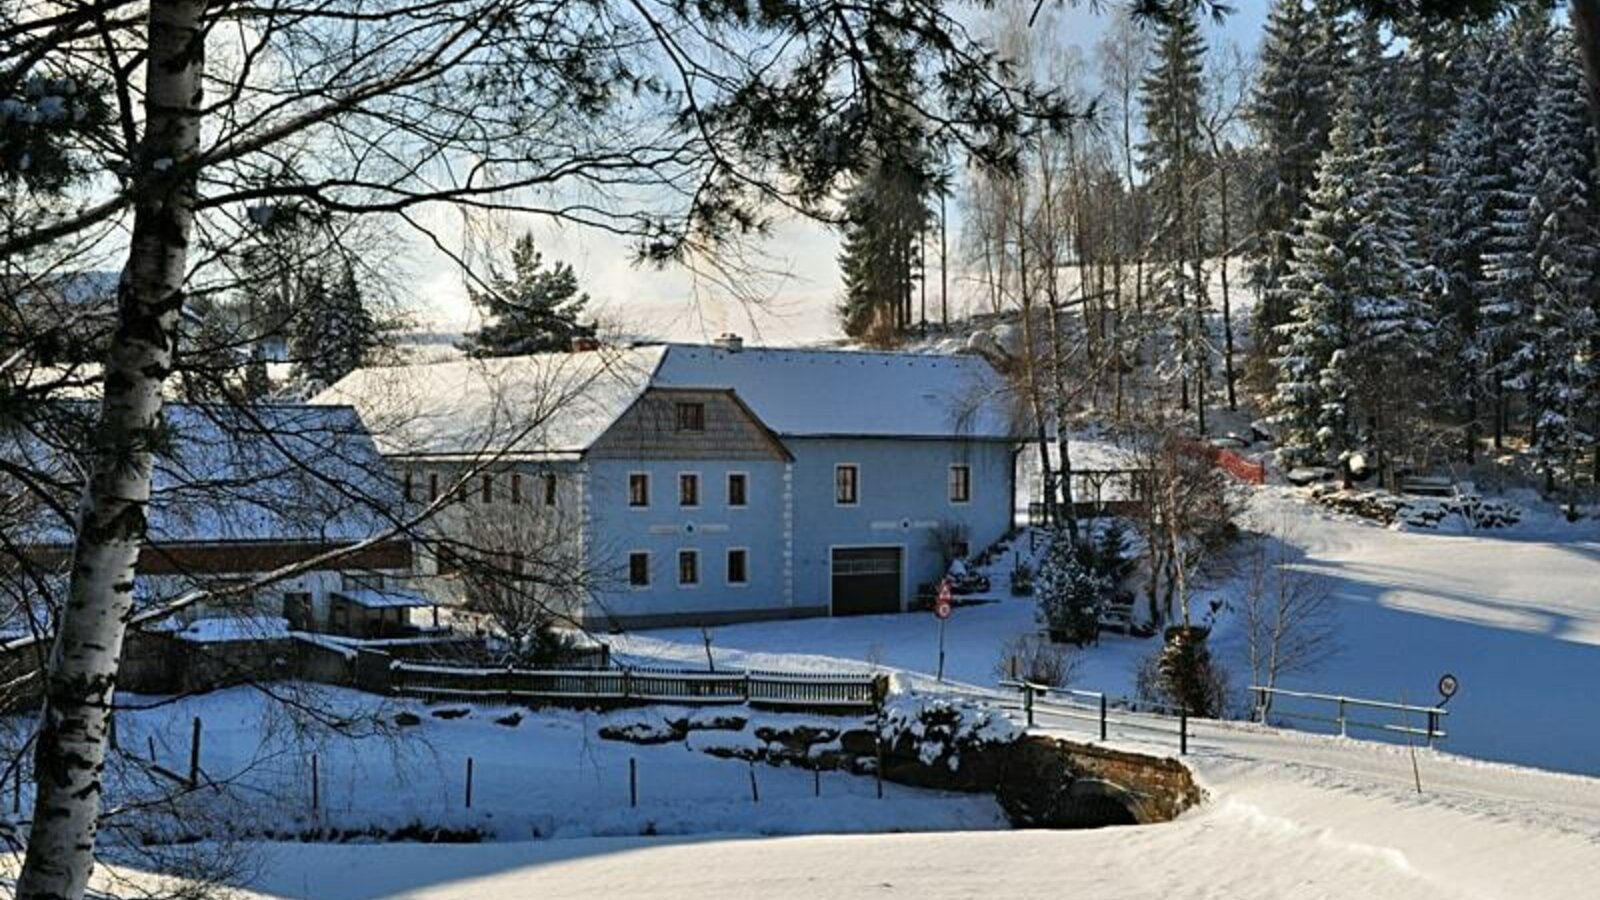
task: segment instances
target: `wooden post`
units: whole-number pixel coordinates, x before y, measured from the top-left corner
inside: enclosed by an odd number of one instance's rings
[[[1338,709],[1337,716],[1339,728],[1339,733],[1342,738],[1346,736],[1346,699],[1342,696],[1338,698]]]
[[[1187,711],[1186,707],[1180,707],[1180,755],[1187,755],[1187,741],[1188,737],[1187,728]]]
[[[876,741],[876,764],[875,768],[876,786],[876,795],[878,799],[883,799],[884,794],[883,783],[883,776],[884,758],[882,737],[880,730],[880,734]]]
[[[1031,728],[1035,725],[1034,718],[1034,690],[1031,682],[1023,681],[1023,687],[1027,726]]]
[[[1100,740],[1103,742],[1107,740],[1107,700],[1104,694],[1101,694],[1099,700],[1099,728]]]
[[[760,796],[753,761],[749,762],[749,777],[752,796],[752,800],[755,804],[760,802]]]
[[[200,753],[202,729],[202,719],[197,716],[193,718],[190,760],[188,780],[190,787],[197,787],[200,770]]]
[[[311,759],[311,807],[314,814],[320,809],[320,784],[318,758],[317,754],[312,754]]]
[[[637,762],[635,757],[630,757],[629,762],[630,805],[636,808],[638,804],[637,775]]]
[[[466,760],[465,802],[465,809],[472,809],[474,764],[474,759],[469,755]]]
[[[813,768],[814,782],[814,797],[821,797],[820,786],[820,768]]]

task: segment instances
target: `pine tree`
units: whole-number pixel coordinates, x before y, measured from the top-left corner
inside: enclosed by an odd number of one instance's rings
[[[1318,159],[1327,146],[1333,110],[1338,98],[1336,74],[1342,70],[1347,41],[1341,20],[1332,9],[1308,8],[1303,0],[1276,0],[1265,28],[1256,87],[1248,112],[1263,166],[1256,215],[1260,238],[1251,257],[1251,279],[1262,295],[1256,314],[1256,333],[1266,339],[1256,341],[1256,352],[1269,359],[1276,348],[1275,329],[1289,319],[1290,310],[1282,307],[1277,289],[1288,270],[1294,225],[1303,215],[1309,194],[1314,186]]]
[[[1444,403],[1455,407],[1439,411],[1459,418],[1466,426],[1464,456],[1469,465],[1475,461],[1481,430],[1481,417],[1488,400],[1488,372],[1492,364],[1492,348],[1487,320],[1491,296],[1486,275],[1488,255],[1491,251],[1496,205],[1510,183],[1497,146],[1496,124],[1501,111],[1498,100],[1504,57],[1493,32],[1470,45],[1461,64],[1462,84],[1444,137],[1432,199],[1425,207],[1434,241],[1430,258],[1438,296],[1440,366],[1444,376]]]
[[[1570,34],[1562,31],[1543,80],[1525,160],[1517,175],[1529,200],[1526,215],[1516,221],[1528,236],[1533,262],[1529,296],[1533,324],[1515,356],[1526,376],[1535,425],[1534,446],[1545,473],[1547,488],[1553,489],[1558,469],[1572,472],[1581,444],[1590,439],[1582,430],[1596,398],[1594,343],[1596,332],[1595,267],[1600,258],[1600,248],[1590,212],[1595,194],[1593,144],[1582,79]]]
[[[574,338],[593,336],[595,326],[579,321],[590,298],[580,291],[575,273],[569,264],[557,262],[547,267],[530,234],[523,234],[514,244],[511,254],[511,272],[492,275],[487,291],[469,290],[470,299],[484,317],[484,324],[478,331],[468,334],[461,348],[473,357],[495,357],[570,350]]]
[[[1285,340],[1276,363],[1279,375],[1274,403],[1278,420],[1286,429],[1279,449],[1287,462],[1340,462],[1362,444],[1363,429],[1381,453],[1391,447],[1405,448],[1412,415],[1405,386],[1413,379],[1431,339],[1431,323],[1418,295],[1416,250],[1400,166],[1385,122],[1368,98],[1382,69],[1371,65],[1349,87],[1337,113],[1329,147],[1322,159],[1308,212],[1292,242],[1292,260],[1281,298],[1292,307],[1292,320],[1279,330]]]
[[[846,334],[858,338],[896,333],[909,325],[910,298],[918,276],[916,269],[921,235],[930,217],[929,182],[919,168],[890,155],[877,159],[868,173],[855,185],[846,201],[846,220],[839,259],[845,294],[838,310]]]
[[[921,143],[900,98],[915,90],[912,61],[888,46],[874,66],[874,80],[879,89],[865,114],[870,117],[873,148],[870,164],[854,184],[845,201],[846,221],[839,260],[845,290],[838,311],[846,335],[883,340],[912,325],[912,294],[921,274],[922,238],[932,219],[931,199],[934,189],[928,149]]]
[[[1495,125],[1493,141],[1497,156],[1494,168],[1502,178],[1501,188],[1491,195],[1487,221],[1491,229],[1485,254],[1481,335],[1488,358],[1486,377],[1494,397],[1493,417],[1495,446],[1501,446],[1509,415],[1511,397],[1533,382],[1526,366],[1530,355],[1518,351],[1525,345],[1533,316],[1531,297],[1536,271],[1535,244],[1526,220],[1532,200],[1532,183],[1519,175],[1533,141],[1534,116],[1551,61],[1551,48],[1556,39],[1548,10],[1532,3],[1504,28],[1502,62],[1495,74]]]
[[[1036,591],[1041,605],[1040,612],[1053,637],[1059,636],[1080,645],[1094,641],[1098,633],[1100,612],[1112,588],[1105,577],[1094,569],[1085,557],[1090,552],[1075,544],[1065,528],[1052,529],[1050,543],[1036,579]]]
[[[376,324],[365,303],[352,267],[346,263],[331,284],[320,271],[309,276],[300,301],[302,306],[292,322],[290,347],[295,379],[308,394],[334,383],[362,365],[378,341]]]
[[[1179,377],[1182,402],[1187,409],[1192,386],[1200,432],[1205,431],[1205,383],[1210,361],[1207,319],[1209,300],[1207,279],[1203,264],[1203,215],[1196,189],[1204,148],[1200,117],[1201,78],[1205,44],[1200,32],[1197,9],[1189,4],[1159,22],[1153,66],[1140,87],[1147,139],[1139,148],[1140,165],[1148,177],[1156,225],[1151,247],[1155,254],[1154,292],[1164,311],[1171,343],[1168,372]]]

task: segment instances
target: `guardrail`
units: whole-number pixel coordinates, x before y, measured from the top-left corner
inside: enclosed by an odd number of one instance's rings
[[[1095,722],[1098,726],[1100,741],[1108,740],[1108,724],[1116,724],[1120,728],[1148,731],[1178,737],[1180,756],[1187,753],[1189,729],[1187,712],[1180,708],[1140,702],[1125,698],[1112,698],[1100,692],[1062,688],[1021,681],[1001,680],[999,686],[1019,691],[1022,698],[1022,709],[1029,727],[1034,726],[1036,709],[1063,718]],[[1126,717],[1111,718],[1111,712],[1144,713],[1149,721]],[[1170,723],[1172,717],[1177,720],[1175,730]]]
[[[1336,726],[1340,736],[1347,736],[1352,728],[1424,738],[1429,746],[1448,737],[1441,723],[1448,710],[1438,706],[1420,706],[1321,693],[1297,691],[1253,685],[1250,689],[1255,699],[1255,718],[1265,724],[1269,713],[1281,720],[1315,722]],[[1306,701],[1333,708],[1327,712],[1316,713],[1294,710],[1286,711],[1270,702],[1276,697]],[[1352,711],[1359,712],[1364,710],[1381,711],[1401,719],[1401,723],[1368,721],[1352,716]],[[1425,724],[1420,728],[1410,724],[1412,714],[1420,716]]]
[[[809,673],[754,670],[709,671],[644,668],[543,670],[511,668],[475,668],[395,662],[388,667],[391,693],[434,698],[453,697],[467,699],[502,698],[512,702],[531,701],[617,703],[638,702],[701,705],[747,704],[794,709],[875,709],[887,692],[887,677],[880,675],[845,673]]]

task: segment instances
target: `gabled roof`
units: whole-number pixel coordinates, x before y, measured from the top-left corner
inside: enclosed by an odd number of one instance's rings
[[[349,403],[357,408],[384,456],[467,458],[500,451],[508,458],[575,459],[589,449],[648,389],[729,390],[770,432],[782,437],[855,437],[933,439],[955,436],[989,440],[1014,440],[1013,400],[1005,382],[986,360],[974,356],[805,349],[729,349],[697,345],[660,345],[356,370],[313,400],[317,403]]]
[[[652,383],[660,387],[731,388],[769,428],[783,437],[848,436],[899,438],[945,438],[953,436],[1007,440],[1016,434],[1009,413],[1013,403],[1005,382],[987,361],[977,356],[808,349],[745,348],[736,350],[704,345],[670,345]]]
[[[162,412],[170,437],[156,458],[149,515],[149,538],[153,543],[285,542],[349,542],[378,534],[387,523],[382,511],[398,509],[401,494],[356,411],[348,406],[167,404]],[[66,481],[77,481],[89,461],[73,452],[88,445],[87,434],[96,409],[92,403],[60,403],[28,424],[30,431],[13,430],[0,436],[0,454],[35,471],[46,471]],[[67,543],[72,536],[52,520],[27,537],[30,543],[49,545]]]
[[[581,353],[552,353],[489,359],[473,359],[418,365],[358,369],[315,398],[313,403],[348,403],[357,408],[384,456],[452,456],[505,450],[509,455],[574,456],[583,452],[643,393],[664,352],[660,347],[617,350],[605,348]]]

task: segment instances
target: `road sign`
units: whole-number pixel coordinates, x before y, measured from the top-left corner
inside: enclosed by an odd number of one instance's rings
[[[1439,692],[1446,701],[1456,694],[1459,688],[1459,683],[1457,678],[1452,674],[1447,673],[1440,678],[1438,685]]]
[[[942,620],[948,619],[953,612],[953,594],[948,581],[943,581],[933,608],[936,617]]]

